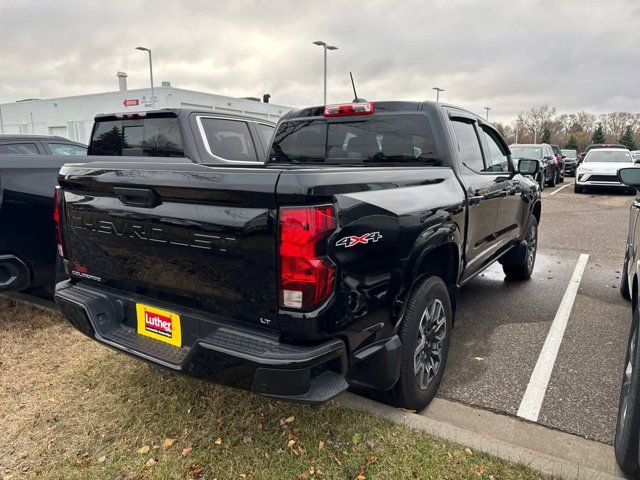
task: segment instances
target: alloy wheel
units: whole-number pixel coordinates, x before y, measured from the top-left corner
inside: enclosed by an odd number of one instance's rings
[[[441,301],[437,299],[432,299],[424,310],[419,323],[417,336],[418,344],[414,353],[414,370],[418,387],[422,390],[425,390],[438,372],[443,361],[443,346],[446,335],[446,316],[444,307]]]

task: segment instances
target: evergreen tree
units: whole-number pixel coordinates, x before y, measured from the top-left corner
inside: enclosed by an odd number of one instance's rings
[[[604,129],[602,123],[599,123],[592,136],[592,143],[597,144],[602,144],[606,142],[606,139],[604,133]]]
[[[571,135],[567,142],[566,141],[565,149],[578,150],[579,150],[578,144],[576,139],[574,135]]]
[[[627,126],[621,138],[617,141],[621,144],[625,146],[630,150],[636,150],[636,146],[631,128],[630,126]]]
[[[541,139],[541,143],[547,143],[547,144],[551,143],[551,132],[547,125],[545,126],[542,133]]]

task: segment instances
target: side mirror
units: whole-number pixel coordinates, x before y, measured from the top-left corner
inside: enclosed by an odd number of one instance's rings
[[[525,159],[520,159],[518,165],[518,172],[523,175],[529,175],[534,176],[538,172],[539,166],[539,162],[535,160]],[[640,169],[637,170],[640,172]]]
[[[635,158],[634,161],[635,164],[639,164],[640,162],[640,158]]]
[[[640,168],[634,167],[620,168],[617,173],[618,180],[622,183],[631,187],[640,188]]]
[[[566,158],[566,155],[562,155],[561,158],[564,159]]]

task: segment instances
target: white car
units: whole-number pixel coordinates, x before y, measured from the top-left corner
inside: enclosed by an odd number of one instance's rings
[[[617,187],[627,189],[629,188],[620,183],[617,177],[617,173],[620,168],[634,166],[635,164],[634,159],[630,151],[626,149],[616,148],[600,148],[589,150],[583,161],[579,165],[576,170],[575,193],[582,193],[588,187]]]

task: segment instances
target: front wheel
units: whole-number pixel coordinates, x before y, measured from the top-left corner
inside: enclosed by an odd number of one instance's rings
[[[537,226],[537,219],[532,215],[530,224],[525,237],[526,247],[526,253],[524,261],[519,264],[503,264],[503,270],[506,276],[507,280],[526,280],[530,279],[535,265],[535,261],[537,253],[537,237],[538,231]]]
[[[622,297],[627,300],[631,300],[630,290],[629,292],[628,275],[627,258],[626,254],[622,273],[621,277],[619,290]]]
[[[584,187],[579,186],[576,184],[578,183],[574,184],[574,192],[578,194],[580,194],[584,192]]]
[[[540,172],[538,175],[538,182],[540,189],[541,193],[544,189],[544,186],[546,181],[545,177],[544,172]]]
[[[638,307],[636,307],[633,312],[628,345],[623,374],[614,444],[615,457],[620,468],[629,475],[635,475],[639,469],[638,461],[640,426],[640,388],[639,384],[640,360],[638,353],[638,324],[639,320]]]
[[[440,277],[433,276],[424,280],[409,297],[399,333],[402,346],[401,368],[399,379],[391,392],[393,401],[399,407],[419,411],[425,408],[435,396],[443,375],[448,354],[452,324],[452,314],[451,303],[447,287]]]

